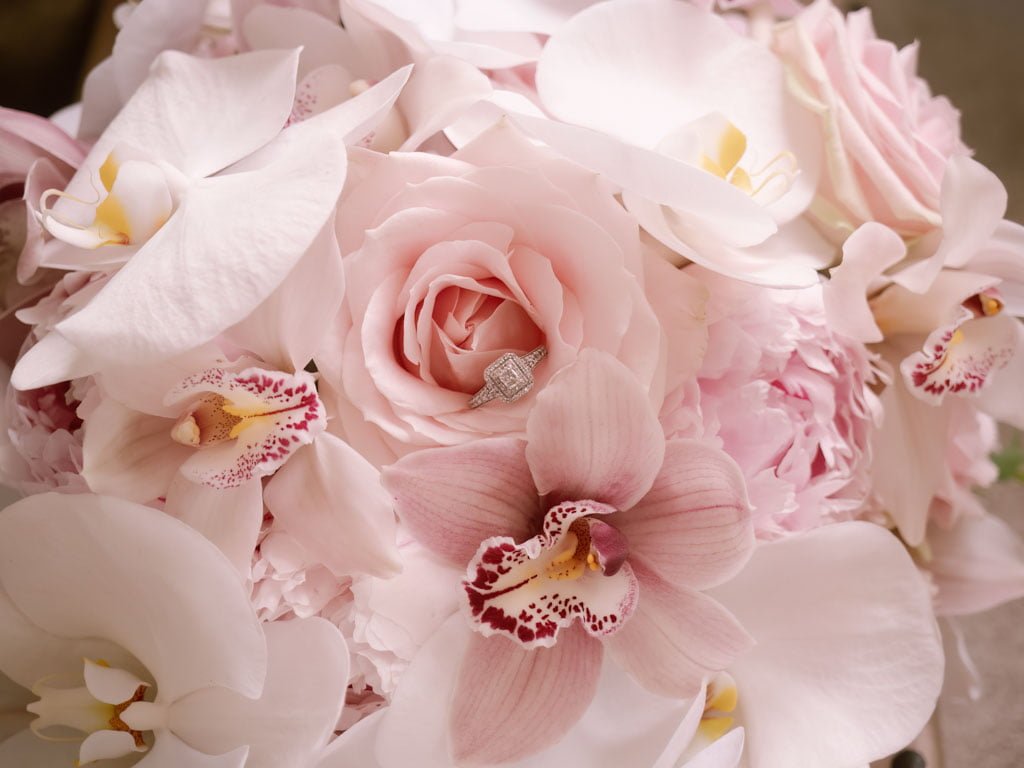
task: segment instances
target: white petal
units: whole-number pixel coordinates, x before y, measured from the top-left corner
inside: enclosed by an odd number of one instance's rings
[[[322,433],[312,445],[298,452],[292,460],[282,468],[268,485],[265,492],[267,506],[281,525],[313,555],[340,576],[364,573],[387,577],[400,569],[395,542],[395,521],[390,502],[381,485],[378,471],[345,442],[329,433]]]
[[[171,438],[172,420],[131,410],[111,399],[104,399],[89,415],[84,430],[82,475],[93,492],[114,495],[145,504],[166,495],[171,482],[181,466],[195,451],[177,443]]]
[[[189,527],[156,510],[121,500],[84,494],[71,496],[47,493],[21,500],[0,514],[0,582],[18,609],[39,628],[70,638],[105,638],[125,648],[143,663],[156,684],[160,701],[172,701],[190,691],[217,684],[255,697],[261,691],[266,663],[265,643],[246,590],[231,564],[213,545]]]
[[[840,523],[759,547],[746,569],[735,579],[712,593],[736,614],[758,643],[729,669],[738,687],[740,717],[746,727],[747,759],[760,768],[792,768],[796,766],[856,766],[890,754],[912,741],[932,714],[942,681],[943,657],[928,588],[900,541],[884,528],[866,522]]]
[[[244,744],[250,748],[246,768],[299,768],[309,765],[311,755],[323,748],[332,735],[343,705],[349,672],[348,652],[339,630],[324,619],[312,618],[265,624],[268,655],[267,679],[261,699],[254,701],[222,688],[209,688],[195,692],[174,703],[169,710],[169,727],[176,735],[203,752],[215,755]]]
[[[228,753],[217,755],[208,755],[196,750],[169,732],[162,732],[157,735],[153,748],[136,764],[136,768],[218,768],[243,768],[247,766],[248,748],[242,747]]]
[[[131,699],[140,686],[148,687],[149,683],[123,669],[101,665],[86,657],[84,663],[84,677],[86,686],[92,696],[98,700],[110,704],[120,704]]]
[[[101,730],[89,735],[81,744],[78,762],[82,765],[87,765],[99,761],[104,761],[119,758],[141,750],[136,748],[133,736],[125,731]]]
[[[277,140],[232,169],[232,173],[200,181],[191,187],[174,215],[85,308],[58,326],[73,342],[96,356],[114,361],[130,358],[140,363],[166,357],[197,347],[243,319],[271,294],[305,254],[330,217],[346,177],[345,137],[364,135],[366,126],[390,109],[409,72],[403,69],[363,94],[317,116],[289,127]]]
[[[252,560],[264,514],[261,482],[256,478],[234,488],[218,489],[195,483],[178,474],[168,489],[164,511],[195,529],[217,546],[234,565],[243,579],[249,578]]]

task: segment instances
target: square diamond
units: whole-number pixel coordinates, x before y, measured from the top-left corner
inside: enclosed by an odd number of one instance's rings
[[[486,372],[488,381],[496,387],[504,399],[509,400],[514,399],[529,389],[532,382],[530,372],[513,353],[507,353],[490,365]]]

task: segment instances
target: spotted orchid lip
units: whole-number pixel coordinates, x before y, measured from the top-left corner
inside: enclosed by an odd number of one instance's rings
[[[637,605],[638,583],[627,561],[628,547],[624,537],[614,527],[592,516],[615,513],[615,508],[592,501],[562,502],[546,512],[542,534],[519,545],[507,537],[494,537],[483,542],[468,567],[463,585],[471,620],[483,635],[502,634],[529,648],[553,646],[559,630],[579,619],[586,631],[597,638],[613,634],[624,625]]]
[[[253,478],[273,473],[300,447],[311,442],[326,426],[326,415],[312,376],[304,372],[292,374],[250,367],[236,373],[219,368],[213,368],[187,378],[167,398],[168,404],[187,403],[187,407],[172,429],[171,436],[177,442],[200,449],[183,465],[182,471],[193,480],[217,488],[235,487]]]

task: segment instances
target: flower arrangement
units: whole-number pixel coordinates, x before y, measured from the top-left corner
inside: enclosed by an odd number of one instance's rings
[[[876,38],[868,10],[844,14],[828,0],[451,0],[147,0],[118,7],[114,51],[87,76],[81,103],[50,119],[0,109],[0,241],[6,350],[11,364],[2,407],[0,480],[26,496],[0,513],[0,712],[0,764],[203,768],[385,768],[505,765],[637,768],[858,768],[905,748],[927,724],[943,686],[969,685],[970,662],[953,619],[1024,596],[1024,545],[972,492],[995,481],[996,422],[1024,427],[1024,227],[1005,220],[1006,190],[961,141],[958,111],[916,75],[915,51]]]

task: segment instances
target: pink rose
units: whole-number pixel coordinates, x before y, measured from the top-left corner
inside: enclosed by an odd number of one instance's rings
[[[685,302],[693,281],[645,253],[636,225],[599,177],[532,145],[510,126],[500,124],[450,158],[421,154],[359,155],[339,209],[337,229],[345,261],[347,294],[334,339],[316,359],[323,390],[336,389],[337,424],[357,450],[384,464],[418,447],[459,444],[481,436],[522,433],[534,396],[556,371],[573,361],[583,348],[603,349],[623,361],[659,405],[667,365],[674,365],[655,310],[645,294],[644,270],[660,269],[658,293]],[[515,403],[495,401],[471,410],[470,399],[484,384],[484,369],[507,351],[522,356],[543,344],[548,353],[534,371],[535,389]],[[699,344],[686,344],[681,356],[701,354]]]
[[[898,49],[893,43],[876,37],[869,8],[845,16],[828,0],[818,0],[777,31],[775,48],[794,76],[799,95],[821,117],[826,136],[827,170],[819,191],[819,201],[811,210],[829,226],[848,233],[865,221],[876,220],[907,236],[924,233],[940,224],[940,186],[949,158],[970,152],[960,139],[959,113],[945,97],[933,97],[927,83],[916,75],[917,44]]]

